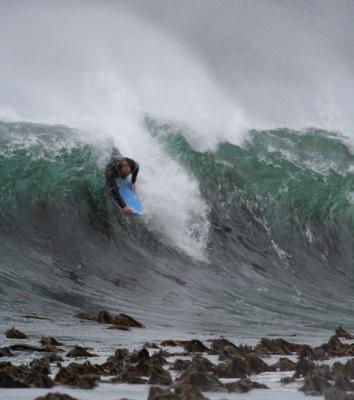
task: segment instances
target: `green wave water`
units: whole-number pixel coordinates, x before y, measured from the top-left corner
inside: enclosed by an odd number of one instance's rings
[[[144,305],[136,305],[137,311],[156,319],[170,314],[191,315],[192,321],[198,308],[198,321],[205,321],[210,309],[218,310],[208,323],[217,324],[228,315],[237,315],[237,324],[279,323],[284,319],[310,326],[329,327],[339,315],[342,321],[350,321],[350,301],[353,289],[354,231],[354,156],[344,138],[336,134],[313,129],[302,132],[281,129],[270,131],[251,131],[242,147],[223,142],[214,152],[198,152],[190,146],[183,128],[148,119],[146,123],[151,135],[170,157],[197,179],[202,197],[209,207],[210,232],[206,249],[207,261],[192,260],[166,241],[158,227],[150,220],[128,221],[116,213],[104,192],[104,164],[102,156],[110,144],[99,145],[83,140],[81,133],[68,127],[23,123],[0,123],[0,232],[3,242],[1,263],[0,296],[19,300],[17,284],[24,293],[30,294],[41,307],[48,297],[68,306],[87,304],[95,308],[102,304],[97,293],[104,293],[105,302],[129,304],[140,292]],[[170,293],[170,298],[157,306],[152,294],[157,287],[162,287]],[[24,282],[18,283],[14,277],[21,275],[21,267],[26,269]],[[116,280],[122,282],[123,288],[119,293],[113,288]],[[51,273],[57,274],[60,283],[54,284],[49,278]]]

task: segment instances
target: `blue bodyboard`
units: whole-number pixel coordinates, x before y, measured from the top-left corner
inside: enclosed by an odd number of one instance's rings
[[[128,207],[132,209],[133,210],[133,214],[138,215],[142,214],[142,206],[140,201],[136,193],[131,187],[131,180],[128,178],[124,180],[122,179],[119,180],[119,190],[120,194],[126,203]]]

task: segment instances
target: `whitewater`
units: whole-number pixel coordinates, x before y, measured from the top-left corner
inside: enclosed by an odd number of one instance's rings
[[[133,335],[131,340],[120,333],[119,340],[129,346],[158,337],[214,334],[253,340],[268,334],[296,335],[317,341],[340,324],[354,330],[353,314],[354,208],[354,117],[351,109],[354,99],[352,4],[312,1],[307,4],[287,2],[184,2],[106,2],[36,1],[29,3],[3,1],[0,6],[0,326],[3,330],[16,323],[39,337],[43,328],[47,333],[62,332],[73,342],[83,334],[78,327],[64,328],[66,319],[80,311],[95,313],[102,309],[132,314],[155,331]],[[114,148],[139,162],[138,192],[144,207],[144,216],[134,219],[117,214],[104,190],[104,169]],[[117,340],[91,326],[82,339],[88,346],[104,342],[109,350]],[[55,320],[54,327],[22,320],[25,314],[47,315]]]

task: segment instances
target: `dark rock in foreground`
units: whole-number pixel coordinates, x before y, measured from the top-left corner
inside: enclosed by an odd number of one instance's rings
[[[339,338],[339,337],[347,339],[354,339],[354,335],[347,331],[340,325],[335,331],[335,336]]]
[[[74,317],[82,320],[95,321],[99,323],[106,324],[111,324],[110,329],[114,329],[129,330],[129,328],[144,328],[143,324],[127,314],[121,313],[115,316],[106,310],[101,310],[96,318],[85,313],[77,313]]]
[[[186,371],[182,373],[180,377],[175,381],[181,385],[189,385],[194,386],[198,388],[203,391],[223,391],[225,390],[223,385],[219,379],[211,373],[208,373],[196,371],[190,371],[186,370]]]
[[[177,386],[173,393],[170,389],[153,386],[150,389],[148,397],[148,400],[207,400],[206,396],[203,396],[199,389],[193,386],[187,385],[180,385],[182,386]]]
[[[266,354],[270,354],[289,355],[296,352],[300,351],[302,349],[303,345],[295,343],[290,342],[280,338],[276,339],[272,339],[262,338],[258,344],[256,345],[255,350],[257,353]]]
[[[295,370],[296,363],[287,358],[283,357],[282,357],[280,358],[279,358],[278,362],[272,365],[272,366],[275,370],[279,369],[281,371],[290,371]]]
[[[75,346],[75,347],[65,355],[68,357],[74,358],[85,357],[94,357],[98,355],[89,352],[86,348],[79,346]]]
[[[325,392],[324,399],[327,400],[354,400],[354,394],[349,394],[347,393],[334,388],[331,388]]]
[[[9,348],[5,347],[1,348],[0,349],[0,357],[12,357],[13,355],[10,350]]]
[[[218,371],[218,376],[221,378],[244,378],[248,376],[248,366],[246,360],[240,356],[235,356],[232,360],[225,364],[219,364]]]
[[[140,328],[144,328],[144,325],[132,317],[128,315],[122,313],[114,317],[113,321],[113,325],[116,325],[124,327]]]
[[[5,332],[5,334],[7,338],[16,339],[28,339],[28,336],[24,333],[18,330],[13,327]]]
[[[5,388],[26,388],[30,387],[49,388],[53,387],[53,382],[47,373],[49,370],[48,364],[45,369],[45,367],[39,368],[38,365],[42,363],[39,360],[38,362],[32,361],[29,367],[25,365],[17,366],[10,363],[0,363],[0,387]]]
[[[29,384],[26,384],[19,379],[13,376],[10,371],[4,370],[0,370],[0,388],[23,388],[30,387]]]
[[[47,352],[47,350],[46,348],[34,346],[26,344],[17,344],[9,346],[9,349],[14,351],[33,352]]]
[[[67,367],[61,367],[54,379],[56,384],[65,385],[83,388],[88,389],[92,388],[96,386],[96,382],[99,378],[99,376],[92,373],[93,371],[84,368],[79,364],[72,363]]]
[[[274,339],[263,338],[256,346],[236,345],[224,338],[209,340],[207,347],[201,340],[163,340],[160,345],[172,347],[179,346],[183,348],[184,352],[174,352],[168,349],[163,350],[154,343],[146,343],[139,349],[132,351],[120,347],[102,364],[92,364],[86,358],[97,356],[84,347],[76,346],[66,353],[66,357],[81,357],[86,359],[83,363],[72,362],[66,366],[61,365],[62,358],[57,356],[62,344],[53,337],[41,337],[42,348],[26,344],[16,344],[0,349],[0,357],[10,357],[13,351],[42,352],[46,354],[42,357],[33,359],[28,365],[14,365],[10,362],[0,362],[0,388],[50,388],[56,385],[66,385],[77,388],[92,389],[105,377],[110,383],[151,384],[148,400],[207,400],[201,391],[244,393],[254,389],[268,389],[267,386],[250,379],[250,375],[276,371],[294,371],[292,375],[282,379],[281,383],[299,382],[301,391],[310,395],[324,395],[326,400],[354,400],[354,386],[354,359],[349,359],[346,363],[336,362],[331,366],[319,362],[330,358],[354,355],[354,343],[347,342],[354,339],[354,335],[339,327],[326,343],[316,347],[290,342],[280,338]],[[107,311],[101,311],[95,319],[85,315],[85,318],[120,329],[143,328],[142,324],[126,314],[113,315]],[[298,356],[296,364],[288,358],[282,357],[274,364],[270,365],[261,358],[272,354]],[[74,400],[69,396],[58,393],[49,393],[38,400]],[[7,332],[11,337],[24,338],[25,334],[14,328]],[[59,369],[54,380],[50,377],[52,362]],[[208,354],[217,356],[214,364],[207,358]],[[170,370],[178,371],[177,378],[173,380]],[[234,380],[223,384],[220,378],[226,378]],[[181,357],[172,361],[174,356]],[[182,359],[183,356],[191,359]]]
[[[248,392],[253,389],[269,389],[266,385],[247,379],[242,379],[235,382],[227,383],[223,386],[230,392],[244,393]]]
[[[40,342],[42,345],[51,346],[63,346],[63,344],[58,341],[53,337],[50,337],[42,336],[40,340]]]
[[[77,400],[77,399],[72,397],[72,396],[66,394],[56,393],[48,393],[47,395],[39,397],[38,397],[34,400]]]

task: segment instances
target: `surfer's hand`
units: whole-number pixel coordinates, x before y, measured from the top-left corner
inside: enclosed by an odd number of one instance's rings
[[[126,214],[132,214],[133,210],[132,212],[132,209],[127,206],[126,206],[122,208],[122,212],[124,212]]]
[[[131,184],[131,188],[134,192],[136,189],[136,184],[134,183]]]

